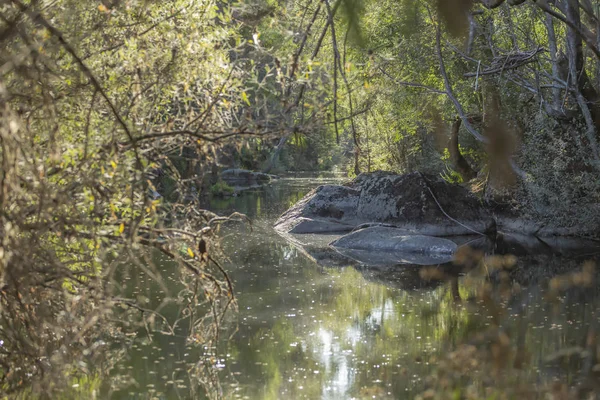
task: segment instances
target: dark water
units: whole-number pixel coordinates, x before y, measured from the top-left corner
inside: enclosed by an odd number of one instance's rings
[[[557,366],[551,362],[556,351],[581,345],[598,304],[597,289],[578,290],[560,297],[558,303],[545,301],[544,289],[551,275],[579,267],[584,259],[595,257],[593,248],[588,255],[579,250],[568,254],[520,255],[518,273],[512,278],[520,288],[520,294],[511,298],[500,317],[488,305],[470,301],[480,289],[481,276],[470,274],[458,278],[458,287],[443,282],[433,283],[421,281],[417,267],[396,267],[392,270],[362,266],[321,266],[270,228],[277,217],[313,187],[333,180],[310,178],[282,179],[264,189],[247,192],[238,197],[213,201],[210,208],[222,215],[235,211],[245,213],[253,219],[253,230],[240,225],[224,229],[223,247],[230,260],[225,264],[235,284],[239,312],[230,316],[222,342],[215,351],[214,367],[219,379],[220,390],[225,398],[262,399],[411,399],[426,389],[426,378],[431,375],[435,363],[457,344],[467,340],[501,318],[506,329],[520,332],[519,337],[530,359],[523,371],[523,378],[533,382],[571,379],[578,366]],[[180,334],[148,334],[142,329],[135,337],[123,338],[121,356],[116,364],[107,366],[112,377],[101,384],[103,396],[122,399],[152,398],[171,399],[202,398],[193,369],[207,349],[188,341]],[[159,307],[162,290],[154,280],[142,274],[123,278],[133,287],[134,295],[147,300],[148,308]],[[177,292],[178,272],[169,262],[159,259],[168,289]],[[174,321],[182,312],[177,307],[166,305],[160,312]],[[462,304],[457,306],[457,294]]]

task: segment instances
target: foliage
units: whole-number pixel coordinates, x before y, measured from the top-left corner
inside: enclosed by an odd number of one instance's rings
[[[322,26],[321,30],[306,31],[307,47],[314,46],[317,57],[303,60],[306,66],[318,65],[319,73],[327,72],[327,82],[332,91],[322,141],[330,148],[339,148],[346,157],[347,170],[354,174],[375,169],[392,169],[400,172],[418,169],[445,174],[446,167],[458,171],[443,155],[449,144],[449,124],[458,117],[462,121],[459,150],[476,171],[489,171],[488,197],[512,187],[510,195],[521,202],[528,216],[538,220],[545,220],[550,210],[585,209],[580,204],[596,204],[600,189],[590,174],[598,173],[599,135],[597,98],[600,90],[598,52],[594,31],[599,12],[585,2],[455,1],[402,0],[398,1],[363,1],[350,19],[346,11],[354,2],[335,2],[328,8],[315,1],[287,4],[301,19],[298,25],[303,27],[312,14]],[[576,221],[592,228],[589,214],[581,214]],[[561,196],[550,196],[559,180]],[[360,32],[360,42],[350,40],[353,32]],[[563,225],[568,221],[557,217],[552,223]],[[546,207],[539,208],[541,197]],[[335,13],[341,3],[341,13]]]
[[[81,359],[100,360],[105,354],[95,347],[102,335],[123,335],[159,317],[136,299],[122,295],[116,276],[135,266],[160,283],[161,273],[146,249],[155,249],[187,271],[184,296],[165,292],[163,301],[181,306],[190,328],[185,334],[208,347],[217,335],[224,312],[236,305],[231,282],[218,261],[218,246],[213,231],[227,219],[202,211],[197,202],[203,176],[220,143],[241,136],[259,135],[268,139],[285,128],[288,119],[263,109],[269,93],[261,85],[275,82],[275,77],[247,55],[252,52],[238,8],[208,0],[89,2],[66,0],[52,2],[11,0],[0,6],[0,43],[2,68],[0,78],[0,199],[1,219],[0,275],[2,328],[0,332],[0,393],[13,396],[34,383],[34,392],[51,395],[66,385],[65,370],[72,376],[87,372]],[[115,321],[114,312],[117,307],[134,310],[128,319]],[[218,389],[206,394],[217,397]],[[201,367],[199,373],[211,373]]]
[[[484,314],[489,322],[470,338],[436,360],[436,370],[428,379],[427,388],[417,399],[450,399],[459,398],[472,399],[491,398],[508,399],[525,397],[534,399],[553,398],[569,399],[592,398],[596,396],[594,365],[597,365],[596,318],[596,306],[583,309],[585,315],[577,328],[583,330],[584,346],[563,346],[559,349],[544,349],[542,362],[533,368],[544,378],[532,378],[531,368],[537,361],[533,343],[526,339],[527,325],[531,325],[533,317],[525,312],[526,305],[513,306],[521,301],[512,301],[532,294],[524,289],[517,283],[521,265],[517,266],[517,257],[510,255],[506,256],[496,255],[483,258],[481,253],[464,248],[461,255],[456,257],[455,264],[472,264],[470,284],[477,288],[468,306],[472,315]],[[564,300],[570,296],[582,298],[595,298],[597,292],[595,266],[593,262],[586,262],[580,269],[553,276],[545,285],[542,304],[536,304],[536,309],[547,307],[553,309],[555,315],[565,313]]]
[[[223,163],[220,147],[224,142],[236,149],[243,164],[271,171],[280,160],[286,168],[328,168],[342,162],[351,175],[374,169],[446,171],[449,121],[463,121],[457,149],[478,171],[489,171],[491,186],[512,188],[527,216],[565,225],[599,223],[598,204],[600,189],[596,176],[600,167],[599,128],[600,53],[595,33],[600,12],[577,0],[563,2],[390,0],[378,1],[335,0],[220,2],[205,0],[138,1],[10,0],[0,4],[0,190],[0,393],[14,396],[33,383],[49,396],[86,369],[77,360],[103,356],[94,346],[102,335],[123,334],[147,325],[151,313],[138,300],[122,295],[117,277],[133,265],[160,283],[161,276],[147,249],[154,249],[187,271],[181,295],[164,296],[167,302],[175,302],[190,325],[186,338],[209,347],[218,334],[224,313],[235,305],[232,283],[218,261],[218,225],[231,220],[202,210],[197,199]],[[131,321],[113,321],[115,306],[130,310]],[[176,323],[162,321],[161,328],[173,334]],[[573,219],[572,210],[585,210]],[[215,385],[209,395],[221,393]]]
[[[234,193],[234,189],[225,182],[224,181],[220,181],[210,187],[210,192],[213,196],[224,197],[230,195]]]

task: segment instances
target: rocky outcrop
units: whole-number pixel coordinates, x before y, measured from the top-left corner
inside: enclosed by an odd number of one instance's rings
[[[402,229],[408,234],[418,234],[432,236],[448,236],[490,232],[495,230],[495,221],[475,197],[466,189],[458,185],[450,184],[436,177],[417,173],[401,175],[385,172],[362,174],[346,186],[328,185],[319,187],[308,194],[299,202],[283,214],[275,224],[276,229],[283,232],[292,233],[348,232],[362,225],[383,225]]]

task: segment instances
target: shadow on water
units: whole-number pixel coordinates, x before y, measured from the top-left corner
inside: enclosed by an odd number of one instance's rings
[[[447,361],[456,345],[469,345],[472,352],[486,350],[477,359],[481,371],[484,358],[492,367],[501,362],[499,352],[509,354],[512,369],[517,348],[528,357],[519,367],[520,382],[538,387],[555,381],[573,382],[579,377],[586,360],[586,341],[599,304],[598,289],[588,283],[577,285],[576,278],[566,276],[567,283],[556,280],[556,274],[567,274],[581,267],[583,260],[597,257],[597,247],[584,254],[576,243],[528,242],[506,235],[494,243],[463,238],[463,242],[494,256],[486,257],[474,250],[461,253],[461,263],[448,262],[425,266],[413,264],[395,265],[379,260],[368,261],[353,254],[341,254],[324,245],[330,238],[315,239],[311,245],[302,247],[278,235],[271,227],[276,218],[318,184],[332,181],[311,178],[281,179],[266,188],[246,192],[235,198],[211,201],[211,209],[221,215],[236,211],[248,214],[253,220],[252,231],[245,225],[231,225],[223,229],[223,249],[229,258],[226,267],[234,280],[239,312],[230,315],[212,360],[225,398],[280,399],[414,398],[427,390],[443,391],[457,379],[467,379],[457,372],[441,380],[432,379],[459,358]],[[189,372],[207,350],[176,335],[154,335],[151,342],[143,330],[137,337],[128,339],[131,347],[113,372],[112,379],[122,384],[121,389],[112,393],[113,398],[146,398],[150,392],[160,398],[189,398],[195,377]],[[133,282],[131,295],[146,296],[151,307],[156,288],[142,277],[129,277]],[[179,277],[174,266],[162,260],[169,288],[176,294]],[[473,375],[480,386],[493,385],[498,379]],[[181,310],[166,307],[162,313],[175,320]],[[517,259],[498,256],[505,253],[516,254]],[[442,371],[433,376],[434,366]],[[549,291],[556,296],[549,300]]]

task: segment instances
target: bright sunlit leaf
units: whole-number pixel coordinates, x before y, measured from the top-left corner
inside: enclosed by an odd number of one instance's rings
[[[249,106],[251,105],[251,104],[249,100],[246,92],[242,92],[241,95],[242,100]]]

